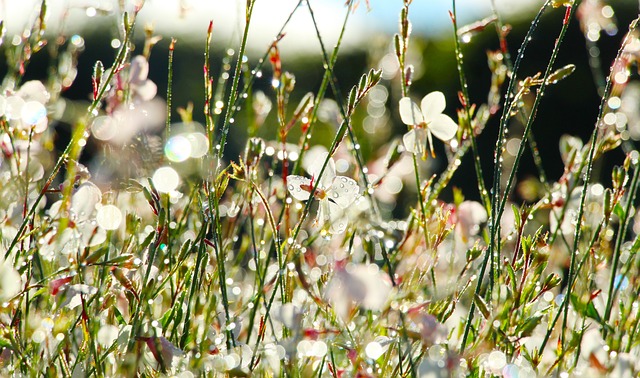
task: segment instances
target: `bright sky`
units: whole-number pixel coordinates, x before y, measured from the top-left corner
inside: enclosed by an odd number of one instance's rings
[[[158,34],[168,37],[204,39],[209,20],[214,20],[214,40],[226,45],[234,45],[233,39],[238,39],[243,27],[245,0],[147,0],[139,16],[139,26],[152,22]],[[360,7],[350,16],[344,46],[355,46],[366,44],[372,33],[381,32],[394,33],[397,29],[402,0],[370,0],[371,10],[367,11],[365,0],[361,0]],[[296,6],[299,0],[257,0],[254,10],[254,21],[250,29],[250,47],[263,51],[271,42],[286,19]],[[70,7],[66,29],[68,33],[80,32],[83,27],[100,19],[109,22],[96,9],[115,9],[119,0],[55,0],[47,2],[49,11],[48,23],[50,30],[58,30],[64,10]],[[451,32],[448,12],[451,8],[451,0],[414,0],[409,10],[414,32],[427,35]],[[294,52],[317,51],[317,43],[309,12],[305,3],[296,11],[286,31],[286,35],[280,46],[283,51]],[[314,12],[327,48],[332,47],[336,40],[346,12],[345,0],[309,0]],[[18,32],[32,19],[39,8],[40,0],[0,0],[0,18],[4,20],[9,32]],[[457,0],[458,21],[462,25],[485,17],[491,13],[491,0]],[[496,7],[501,15],[506,18],[541,5],[543,0],[495,0]],[[129,4],[135,0],[124,0]],[[181,12],[181,5],[187,10]]]

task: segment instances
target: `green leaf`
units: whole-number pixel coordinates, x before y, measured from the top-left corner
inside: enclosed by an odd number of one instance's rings
[[[510,284],[511,289],[513,293],[517,293],[517,285],[515,272],[510,264],[506,263],[508,264],[505,264],[508,276],[509,276]]]
[[[127,323],[123,316],[119,310],[116,306],[112,306],[111,308],[113,309],[115,317],[118,322],[119,325],[123,326],[127,324]]]
[[[7,348],[11,350],[14,350],[11,343],[7,340],[1,337],[0,338],[0,348],[2,349]]]
[[[522,222],[520,211],[518,207],[514,204],[511,205],[515,220],[516,229],[520,229]]]
[[[574,72],[576,67],[574,64],[569,64],[555,71],[548,76],[547,81],[548,84],[554,84],[561,80],[563,80]]]
[[[621,205],[620,203],[616,203],[615,207],[614,205],[613,213],[618,217],[621,219],[624,219],[626,213],[624,209]]]
[[[521,338],[530,336],[533,332],[536,327],[540,324],[543,315],[537,313],[536,315],[529,317],[516,328],[516,332]]]
[[[490,317],[490,312],[487,304],[483,298],[479,295],[477,293],[475,294],[474,295],[474,302],[483,316],[487,321]]]

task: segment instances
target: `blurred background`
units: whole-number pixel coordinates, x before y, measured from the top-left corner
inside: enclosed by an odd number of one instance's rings
[[[571,63],[577,67],[573,74],[547,90],[533,129],[549,180],[559,179],[563,170],[558,144],[561,134],[572,134],[586,141],[593,128],[599,105],[598,85],[606,74],[631,20],[638,16],[638,2],[634,0],[584,1],[593,5],[581,23],[574,19],[555,63],[558,68]],[[138,17],[134,55],[141,54],[146,29],[161,38],[151,51],[149,77],[158,87],[158,96],[165,97],[167,89],[167,56],[171,37],[176,38],[173,83],[173,119],[179,119],[176,109],[193,103],[195,120],[202,122],[203,94],[202,69],[205,38],[210,19],[214,24],[211,64],[215,79],[219,76],[229,49],[237,50],[244,25],[245,1],[169,0],[147,0]],[[398,69],[391,38],[397,29],[402,0],[362,0],[350,15],[335,73],[343,96],[371,67],[383,69],[383,79],[375,99],[357,113],[353,121],[366,159],[372,160],[380,156],[389,140],[406,132],[406,126],[400,121],[397,108],[400,97]],[[249,36],[248,57],[251,67],[266,53],[285,20],[294,13],[279,45],[283,68],[296,76],[296,86],[288,107],[291,113],[305,93],[318,91],[324,71],[321,52],[306,3],[296,9],[297,0],[257,0]],[[129,1],[48,1],[47,34],[52,42],[60,34],[69,39],[77,33],[83,37],[76,40],[79,50],[76,79],[63,95],[74,104],[87,103],[91,92],[91,76],[95,60],[102,60],[108,68],[119,47],[121,35],[119,14],[124,10],[132,10],[136,3]],[[459,86],[455,62],[452,24],[448,13],[452,6],[450,1],[414,0],[409,13],[413,28],[409,59],[415,70],[410,96],[417,100],[435,89],[444,92],[447,99],[446,113],[455,119]],[[512,28],[507,37],[509,51],[515,56],[533,17],[544,0],[461,0],[456,2],[459,27],[490,17],[495,9],[502,22]],[[486,102],[491,83],[486,52],[500,49],[496,28],[492,25],[466,38],[463,50],[471,100],[478,105]],[[525,57],[520,78],[544,71],[565,15],[565,7],[546,11]],[[5,49],[37,16],[41,1],[0,0],[0,15],[6,28]],[[330,51],[336,42],[347,11],[344,0],[310,0],[326,47]],[[489,185],[499,112],[489,121],[478,141],[487,181]],[[469,156],[453,179],[454,186],[460,187],[467,198],[478,199],[473,168]],[[46,49],[34,56],[25,78],[46,80],[50,60]],[[232,126],[227,156],[236,156],[244,149],[247,128]],[[321,143],[329,143],[335,130],[328,107],[314,136]],[[275,101],[269,64],[253,88]],[[275,113],[271,111],[258,135],[268,140],[275,139]],[[618,150],[606,156],[599,168],[605,176],[611,166],[621,162],[624,154]],[[526,153],[519,174],[520,179],[537,174],[530,154]],[[438,159],[429,159],[426,170],[436,172],[444,167],[443,154]],[[65,128],[62,124],[57,145],[65,146]],[[510,137],[518,141],[518,124],[512,125]],[[634,146],[636,134],[628,131],[625,138]],[[84,154],[88,160],[93,152],[91,142]],[[0,74],[7,71],[6,63],[1,61]],[[629,82],[637,78],[637,72],[631,72]],[[239,115],[235,125],[247,122]],[[291,139],[297,141],[294,129]],[[438,152],[444,148],[437,142]],[[329,91],[328,98],[336,96]]]

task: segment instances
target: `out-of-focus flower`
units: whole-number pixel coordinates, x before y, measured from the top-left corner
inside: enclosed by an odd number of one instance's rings
[[[143,341],[146,343],[157,362],[166,368],[171,368],[174,363],[174,359],[181,357],[184,353],[182,350],[172,344],[169,340],[162,336],[158,337],[139,337],[139,340]]]
[[[347,226],[344,216],[344,211],[355,202],[359,195],[359,187],[356,181],[348,177],[342,176],[336,176],[335,162],[330,158],[322,175],[320,176],[323,164],[329,154],[325,153],[313,162],[307,171],[312,175],[311,179],[302,176],[292,175],[287,176],[287,188],[292,197],[300,201],[306,201],[311,197],[313,188],[315,184],[315,180],[319,180],[317,189],[313,195],[319,202],[319,208],[317,218],[320,225],[329,224],[329,230],[333,233],[343,233]]]
[[[20,292],[22,284],[21,276],[13,266],[10,260],[4,260],[3,256],[4,254],[4,250],[0,255],[0,302],[4,302],[9,300]]]
[[[272,103],[270,99],[265,95],[263,91],[256,91],[253,98],[253,103],[252,103],[255,114],[256,123],[258,127],[262,125],[272,108]]]
[[[126,71],[118,72],[110,84],[110,89],[105,98],[107,115],[96,117],[93,121],[91,128],[92,134],[95,138],[118,145],[124,144],[141,131],[152,131],[163,127],[166,113],[164,101],[156,97],[157,87],[155,83],[148,78],[149,64],[144,56],[139,55],[132,59],[127,75]]]
[[[400,101],[399,106],[400,115],[403,122],[407,125],[413,127],[410,131],[403,136],[403,142],[406,150],[415,154],[421,154],[424,158],[426,155],[425,147],[428,142],[432,156],[435,156],[433,149],[432,134],[442,141],[450,141],[456,134],[458,126],[450,117],[442,113],[446,106],[445,96],[442,92],[436,91],[428,94],[422,99],[420,107],[409,98],[404,96]]]
[[[146,58],[142,55],[138,55],[132,59],[129,74],[129,82],[131,93],[132,102],[134,103],[149,101],[154,98],[157,93],[157,87],[155,83],[148,78],[149,68],[149,64]]]
[[[588,330],[582,335],[580,353],[582,358],[587,367],[595,370],[594,373],[596,372],[603,373],[607,371],[606,365],[610,359],[606,349],[606,343],[603,339],[599,329],[593,328]]]
[[[34,80],[25,82],[15,93],[8,93],[4,96],[0,95],[0,116],[3,116],[10,124],[14,128],[21,131],[32,130],[37,134],[44,132],[47,128],[48,124],[47,111],[45,106],[49,100],[50,96],[44,85],[39,81]]]
[[[415,328],[419,335],[423,343],[428,345],[441,343],[446,340],[447,334],[447,330],[445,326],[439,322],[435,316],[424,312],[419,308],[418,308],[408,310],[407,318],[411,321],[410,328]]]
[[[165,114],[165,103],[157,98],[152,100],[129,106],[118,106],[108,115],[96,117],[91,126],[92,135],[96,138],[117,145],[123,145],[140,132],[146,132],[158,130],[164,126]]]
[[[575,231],[576,224],[580,224],[579,220],[576,219],[578,215],[581,194],[584,187],[580,186],[573,189],[567,201],[566,207],[564,207],[564,201],[557,202],[559,206],[555,206],[550,213],[550,229],[554,230],[559,227],[561,233],[568,237],[572,237]],[[595,184],[588,187],[583,216],[584,221],[583,227],[593,230],[602,220],[604,216],[603,198],[604,192],[604,187],[600,184]],[[566,187],[562,186],[556,196],[563,199],[567,197],[566,191]],[[564,208],[564,217],[562,217],[563,213],[563,206]]]
[[[471,236],[477,235],[480,230],[480,225],[487,221],[487,213],[484,207],[479,202],[473,201],[463,201],[458,207],[456,212],[457,218],[457,225],[456,230],[460,236],[463,242],[467,242]]]
[[[51,260],[55,258],[57,253],[70,254],[86,246],[95,246],[103,243],[106,239],[106,232],[104,228],[97,224],[95,220],[98,207],[101,206],[102,197],[102,193],[98,187],[91,182],[87,181],[79,186],[71,198],[69,210],[69,224],[61,234],[54,230],[44,236],[40,250],[40,254],[47,260]],[[61,209],[63,202],[58,200],[50,206],[49,213],[51,218],[57,221],[63,215]]]
[[[335,273],[325,288],[324,296],[332,306],[335,312],[344,320],[348,319],[350,313],[354,306],[358,306],[368,310],[379,311],[383,309],[385,304],[388,300],[392,287],[389,276],[378,268],[376,264],[349,264],[343,265],[340,261],[337,265]]]
[[[62,302],[60,303],[59,307],[68,307],[69,309],[73,309],[78,306],[82,304],[82,295],[87,296],[94,295],[98,290],[97,288],[84,284],[75,284],[73,285],[64,285],[63,288],[57,295],[63,298]]]

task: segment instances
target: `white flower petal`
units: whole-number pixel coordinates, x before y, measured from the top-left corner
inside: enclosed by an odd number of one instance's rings
[[[439,91],[435,91],[428,94],[422,99],[421,104],[421,108],[426,122],[430,122],[434,117],[443,112],[446,106],[446,102],[445,97],[443,93]]]
[[[347,209],[342,208],[336,204],[332,202],[328,201],[328,206],[330,214],[330,225],[329,230],[331,234],[339,234],[343,233],[346,229],[348,225],[348,218],[346,213]]]
[[[429,131],[440,140],[447,141],[453,138],[456,134],[458,126],[449,116],[443,114],[439,114],[435,116],[427,126]]]
[[[327,192],[328,199],[342,208],[346,208],[352,204],[357,198],[359,194],[359,187],[356,181],[350,178],[343,176],[336,176]]]
[[[303,156],[302,162],[302,166],[305,170],[311,174],[312,167],[315,165],[313,164],[319,160],[324,161],[328,153],[327,148],[321,145],[315,145],[306,151]]]
[[[97,340],[99,344],[103,347],[107,348],[111,346],[118,336],[119,331],[118,327],[111,325],[107,324],[100,327],[97,336]]]
[[[308,200],[310,196],[311,187],[311,180],[305,177],[294,175],[288,175],[287,178],[287,188],[292,197],[300,201],[304,201]]]
[[[106,241],[106,231],[100,227],[90,226],[92,224],[89,222],[85,222],[84,224],[89,226],[87,226],[80,228],[84,244],[93,247],[98,246]],[[87,232],[86,230],[92,227],[91,232]]]
[[[76,222],[88,220],[92,215],[95,210],[96,204],[100,203],[102,199],[102,194],[99,188],[94,184],[90,182],[85,182],[79,186],[77,190],[73,195],[71,201],[71,210],[77,217]]]
[[[350,273],[354,279],[360,281],[366,288],[366,292],[361,304],[362,307],[370,310],[379,311],[383,309],[384,305],[387,301],[392,288],[392,285],[389,277],[385,272],[381,271],[373,264],[368,265],[360,264],[355,267]]]
[[[50,99],[50,95],[46,89],[43,83],[37,80],[32,80],[24,83],[17,92],[17,95],[21,97],[26,101],[31,100],[36,101],[42,104],[46,104]]]
[[[319,201],[319,204],[317,212],[317,216],[318,224],[321,228],[324,224],[331,221],[331,205],[333,204],[326,199]]]
[[[132,59],[130,69],[130,83],[136,85],[140,84],[142,82],[147,79],[148,74],[149,70],[149,66],[148,62],[144,56],[138,55]]]
[[[427,133],[425,129],[421,128],[415,128],[407,132],[403,137],[403,143],[406,151],[415,154],[419,154],[421,155],[424,149],[426,142]]]
[[[10,299],[19,293],[22,285],[22,282],[20,274],[13,267],[10,261],[4,260],[0,262],[0,301],[4,302]]]
[[[401,118],[403,122],[408,125],[418,125],[424,122],[423,115],[420,109],[411,99],[407,97],[403,97],[399,103],[399,110]]]
[[[145,80],[139,85],[135,86],[135,92],[141,101],[148,101],[152,99],[156,96],[157,92],[157,87],[155,83],[150,80]]]
[[[321,177],[320,176],[321,171],[325,161],[327,160],[328,152],[318,154],[317,158],[310,164],[308,173],[312,176],[315,181],[319,180],[319,188],[325,189],[330,187],[336,175],[335,163],[332,158],[330,158],[324,171]]]

